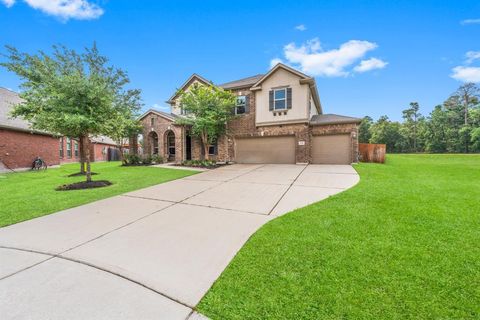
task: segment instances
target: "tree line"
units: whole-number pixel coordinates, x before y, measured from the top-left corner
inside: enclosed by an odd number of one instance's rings
[[[480,89],[475,83],[465,83],[441,104],[436,106],[427,117],[420,113],[420,105],[416,102],[410,103],[409,108],[402,111],[402,121],[392,121],[386,116],[381,116],[376,122],[369,116],[364,117],[359,127],[359,143],[373,143],[386,144],[388,153],[398,153],[424,152],[433,153],[475,153],[480,152]]]

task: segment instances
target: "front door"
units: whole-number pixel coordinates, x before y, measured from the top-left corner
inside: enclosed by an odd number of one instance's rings
[[[188,135],[186,137],[186,160],[191,160],[191,153],[192,155],[191,148],[191,137],[192,136]]]

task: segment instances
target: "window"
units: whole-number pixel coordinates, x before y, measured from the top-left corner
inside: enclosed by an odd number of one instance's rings
[[[64,156],[64,141],[63,137],[60,138],[59,147],[59,152],[60,158],[63,158]]]
[[[286,109],[286,88],[282,88],[284,89],[275,89],[274,92],[274,110],[282,110]]]
[[[78,157],[79,155],[79,146],[77,141],[74,141],[74,153],[75,157]]]
[[[66,141],[67,157],[71,158],[72,156],[71,143],[71,139],[67,137],[66,140]]]
[[[236,100],[235,113],[236,115],[243,114],[246,112],[246,96],[237,96]]]
[[[217,153],[217,143],[215,140],[213,143],[209,145],[208,150],[209,155],[216,155]]]
[[[151,119],[150,117],[151,126],[154,126],[155,122],[155,118],[153,116]]]

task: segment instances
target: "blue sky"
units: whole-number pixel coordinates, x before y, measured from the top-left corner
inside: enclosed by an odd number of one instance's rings
[[[150,1],[112,0],[106,1],[72,0],[0,0],[0,52],[5,52],[3,46],[8,44],[30,53],[40,50],[48,51],[51,45],[60,43],[79,50],[96,42],[102,53],[108,56],[113,64],[128,71],[134,87],[142,89],[145,109],[154,106],[166,108],[165,100],[194,72],[216,83],[220,83],[266,72],[272,62],[280,60],[316,77],[324,112],[356,116],[369,115],[376,118],[384,114],[395,120],[401,119],[401,112],[412,101],[419,101],[423,114],[428,114],[435,105],[441,103],[464,81],[480,81],[480,1],[218,1]],[[17,91],[20,81],[15,75],[0,68],[0,85]]]

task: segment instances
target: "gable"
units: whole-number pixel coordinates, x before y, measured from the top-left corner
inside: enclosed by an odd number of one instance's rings
[[[280,71],[281,72],[287,72],[291,74],[296,76],[299,80],[306,79],[310,79],[312,78],[294,69],[283,64],[280,63],[275,66],[256,83],[252,86],[251,90],[260,90],[261,88],[261,84],[264,82],[276,73]]]
[[[167,103],[171,104],[175,104],[175,100],[178,96],[180,92],[188,90],[189,87],[195,83],[199,83],[207,85],[214,84],[210,81],[209,81],[202,77],[196,74],[193,74],[193,75],[189,77],[185,83],[178,89],[175,92],[170,98],[167,102]]]

